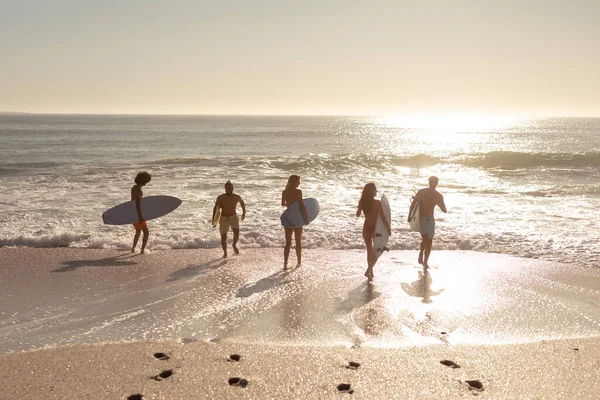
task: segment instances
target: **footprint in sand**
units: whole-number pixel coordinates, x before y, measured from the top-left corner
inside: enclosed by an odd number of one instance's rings
[[[469,389],[472,390],[479,391],[483,391],[484,389],[483,385],[480,381],[476,380],[467,380],[469,381],[464,381],[469,385]]]
[[[127,400],[143,400],[143,395],[141,394],[135,394],[127,397]]]
[[[346,367],[347,369],[356,370],[360,367],[361,364],[356,362],[349,362],[349,363]]]
[[[173,375],[173,371],[171,370],[165,370],[163,371],[157,375],[156,375],[150,378],[157,381],[159,381],[163,380]]]
[[[240,361],[241,357],[241,356],[237,354],[233,354],[229,356],[228,360],[229,362],[233,361],[237,362]]]
[[[351,385],[350,384],[342,383],[344,384],[339,384],[337,387],[338,391],[343,392],[350,394],[354,393],[354,390],[351,389]]]
[[[157,359],[162,360],[167,360],[171,357],[170,356],[166,354],[161,352],[157,352],[152,355]]]
[[[196,342],[198,340],[195,338],[182,338],[181,341],[183,344],[188,344]]]
[[[459,365],[454,362],[450,360],[443,360],[439,362],[446,366],[450,367],[454,369],[460,368],[460,365]]]
[[[244,388],[248,385],[248,381],[246,379],[235,377],[228,379],[229,386],[238,386]]]

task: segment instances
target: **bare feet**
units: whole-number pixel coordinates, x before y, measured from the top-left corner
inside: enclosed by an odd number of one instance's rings
[[[225,251],[222,258],[224,259],[228,257],[227,251],[226,253]]]
[[[294,268],[298,268],[301,267],[301,263],[297,263],[296,267]]]
[[[233,246],[234,252],[237,256],[239,254],[239,250],[234,244]]]
[[[367,270],[364,274],[365,277],[367,277],[368,281],[372,281],[374,277],[373,272],[372,270],[367,269]]]
[[[421,252],[419,253],[418,262],[419,264],[423,264],[423,252]]]
[[[283,271],[288,270],[288,268],[287,263],[284,263],[284,264],[283,270],[285,270]]]

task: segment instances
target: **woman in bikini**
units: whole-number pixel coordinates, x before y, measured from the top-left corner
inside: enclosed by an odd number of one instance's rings
[[[288,180],[285,190],[282,193],[281,205],[285,207],[289,207],[296,202],[300,202],[300,206],[307,226],[308,224],[308,217],[305,205],[304,204],[302,196],[302,191],[298,189],[300,182],[300,176],[296,175],[291,175]],[[294,234],[296,247],[295,249],[297,258],[297,267],[301,267],[301,241],[303,226],[291,228],[284,227],[285,233],[284,262],[284,270],[288,270],[288,261],[291,245],[292,232]]]
[[[140,201],[143,196],[142,187],[151,181],[151,175],[144,171],[139,173],[138,173],[135,179],[135,185],[131,189],[131,200],[135,202],[139,220],[138,222],[133,224],[133,226],[136,232],[134,238],[131,252],[134,253],[142,230],[144,234],[140,253],[144,254],[149,235],[147,224],[142,215]]]
[[[376,260],[374,252],[374,241],[375,227],[378,215],[381,215],[383,221],[389,233],[391,234],[390,225],[382,211],[380,201],[375,199],[377,192],[376,187],[374,183],[369,183],[364,186],[356,213],[357,218],[364,212],[365,220],[363,227],[363,236],[367,249],[367,261],[368,267],[364,275],[371,281],[374,276],[373,271],[373,267]]]

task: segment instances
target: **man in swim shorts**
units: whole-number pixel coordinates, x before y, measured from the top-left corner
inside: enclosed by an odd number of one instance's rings
[[[418,200],[419,201],[420,225],[420,231],[422,238],[418,260],[418,263],[423,265],[426,269],[428,266],[428,261],[432,246],[433,239],[435,232],[435,224],[434,211],[436,206],[439,206],[441,210],[445,213],[447,212],[443,197],[436,189],[439,179],[435,176],[429,177],[429,187],[419,190],[415,195],[409,211],[409,217]],[[410,216],[407,221],[410,222]]]
[[[151,181],[151,176],[148,172],[144,171],[139,173],[138,173],[134,181],[135,185],[131,189],[131,200],[135,201],[136,209],[138,216],[138,222],[132,224],[135,230],[135,233],[131,253],[135,252],[136,247],[141,233],[143,232],[142,246],[141,249],[140,254],[144,254],[149,235],[149,231],[147,227],[147,223],[143,217],[141,211],[141,199],[143,196],[143,192],[142,188]]]
[[[239,237],[239,220],[245,220],[245,203],[239,195],[233,193],[234,187],[231,181],[227,181],[224,186],[225,188],[225,193],[218,196],[213,211],[213,220],[218,207],[221,207],[221,214],[219,227],[221,236],[221,243],[224,253],[223,258],[227,258],[227,234],[230,228],[233,230],[233,247],[235,254],[240,254],[237,245]],[[238,202],[242,209],[242,215],[239,219],[236,210]]]

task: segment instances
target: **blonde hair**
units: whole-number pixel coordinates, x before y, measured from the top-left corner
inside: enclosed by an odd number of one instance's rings
[[[298,175],[291,175],[288,179],[288,181],[286,185],[286,190],[297,187],[296,186],[297,179],[298,181],[300,177],[299,175]]]

